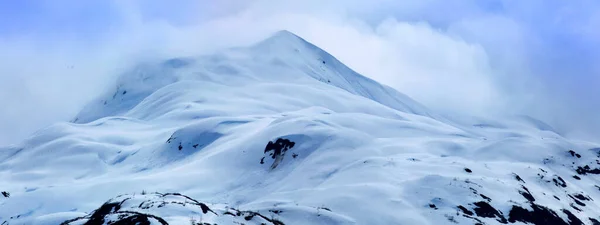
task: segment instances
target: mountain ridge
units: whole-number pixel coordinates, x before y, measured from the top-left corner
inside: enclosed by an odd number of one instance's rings
[[[125,98],[134,100],[130,102],[117,102],[121,105],[125,104],[132,107],[144,97],[166,85],[176,82],[181,79],[195,79],[202,80],[204,77],[178,76],[178,72],[196,64],[207,63],[218,63],[223,60],[237,59],[236,55],[247,54],[252,58],[262,57],[261,63],[286,66],[290,64],[301,70],[305,70],[305,74],[326,84],[334,86],[363,97],[371,99],[394,109],[414,114],[426,115],[430,114],[426,108],[408,97],[387,86],[383,86],[375,81],[357,73],[344,65],[333,56],[292,33],[288,31],[283,30],[276,32],[273,36],[248,48],[237,48],[227,49],[214,55],[195,57],[169,59],[160,64],[167,67],[160,68],[152,67],[148,68],[140,67],[120,78],[117,85],[117,90],[111,93],[111,97],[105,96],[101,100],[86,106],[73,122],[90,122],[93,118],[81,120],[87,114],[102,110],[98,103],[107,104],[120,95],[127,94],[126,86],[133,82],[148,83],[144,86],[136,86],[135,89],[145,89],[139,98]],[[221,74],[238,73],[244,71],[237,71],[238,65],[225,65],[216,66],[208,69]],[[273,75],[261,74],[250,79],[279,79]],[[162,77],[158,78],[150,73],[163,73]],[[274,55],[272,51],[273,48],[279,50]],[[287,57],[288,61],[281,59],[282,55]],[[136,79],[135,74],[143,76]],[[117,114],[125,110],[116,110]],[[112,114],[108,111],[104,116]],[[142,74],[151,74],[146,77]],[[233,74],[241,76],[245,74]],[[102,117],[96,115],[96,119]],[[299,60],[289,60],[290,58]]]

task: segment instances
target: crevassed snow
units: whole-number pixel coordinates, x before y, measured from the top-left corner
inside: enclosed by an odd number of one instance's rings
[[[145,63],[122,75],[115,88],[85,107],[72,122],[56,124],[41,130],[18,146],[0,148],[0,191],[11,194],[7,197],[0,195],[0,223],[6,224],[94,224],[103,221],[147,220],[153,224],[191,224],[190,220],[222,224],[458,224],[581,224],[595,224],[600,218],[600,209],[596,199],[600,199],[600,144],[566,140],[544,123],[533,118],[521,117],[502,120],[470,117],[448,119],[440,116],[402,94],[354,72],[326,52],[287,31],[281,31],[260,43],[246,48],[227,49],[217,54]],[[203,210],[201,202],[215,212]],[[185,195],[167,195],[163,193],[181,193]]]

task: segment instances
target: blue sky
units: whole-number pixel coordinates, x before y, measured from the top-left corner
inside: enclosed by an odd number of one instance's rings
[[[67,120],[84,104],[109,86],[120,70],[147,58],[207,53],[220,48],[250,44],[280,29],[287,29],[322,47],[359,72],[398,89],[432,108],[445,112],[464,112],[476,114],[513,113],[529,114],[547,121],[564,132],[586,138],[600,139],[596,132],[600,132],[600,87],[600,2],[592,0],[561,1],[557,0],[379,0],[365,1],[333,0],[329,1],[193,0],[168,1],[164,0],[129,1],[103,0],[0,0],[0,86],[0,103],[7,107],[0,115],[0,123],[12,129],[0,129],[0,144],[14,143],[26,137],[32,132],[56,121]]]

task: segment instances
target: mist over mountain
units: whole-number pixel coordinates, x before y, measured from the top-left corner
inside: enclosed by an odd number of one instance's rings
[[[600,224],[600,207],[595,201],[600,198],[600,144],[567,138],[542,120],[530,116],[488,117],[465,115],[450,117],[414,100],[402,92],[359,74],[327,52],[289,31],[280,31],[263,40],[248,46],[225,49],[208,54],[145,61],[120,74],[114,84],[90,102],[68,122],[57,123],[40,130],[19,144],[0,148],[0,220],[2,225],[31,224],[40,225],[69,224],[408,224]]]
[[[0,111],[0,145],[16,144],[41,128],[58,121],[67,121],[74,117],[84,105],[104,90],[112,88],[119,74],[132,67],[150,60],[211,54],[224,48],[252,45],[280,29],[290,30],[322,48],[359,73],[402,92],[431,109],[450,117],[459,114],[497,117],[506,114],[526,115],[545,121],[565,137],[598,142],[600,102],[593,97],[600,95],[600,65],[594,60],[600,57],[599,26],[600,3],[592,0],[572,1],[526,1],[493,0],[475,1],[416,0],[396,1],[392,0],[352,1],[333,0],[326,2],[312,0],[276,2],[263,0],[225,0],[219,1],[197,0],[182,0],[176,4],[163,0],[141,1],[94,0],[84,1],[67,0],[58,2],[34,0],[30,2],[9,2],[0,11],[0,100],[4,110]]]

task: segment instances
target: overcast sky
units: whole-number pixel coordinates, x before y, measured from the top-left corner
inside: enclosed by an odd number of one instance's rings
[[[440,112],[490,115],[498,113],[524,113],[542,119],[569,136],[600,140],[600,1],[592,0],[367,0],[362,1],[342,0],[263,1],[257,0],[146,0],[142,1],[104,0],[0,0],[0,106],[0,145],[17,143],[35,131],[54,122],[70,120],[83,105],[111,86],[119,72],[136,62],[150,58],[203,54],[226,47],[247,45],[263,39],[277,30],[286,29],[297,34],[327,51],[358,72],[393,87]]]

